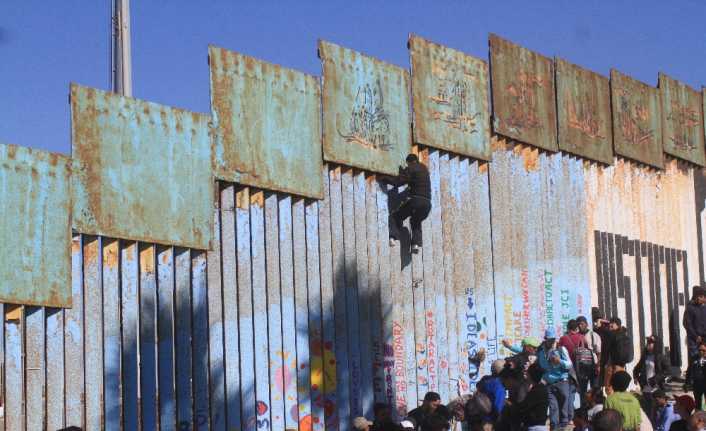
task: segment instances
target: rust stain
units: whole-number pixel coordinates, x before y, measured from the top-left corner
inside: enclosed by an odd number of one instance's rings
[[[487,162],[483,163],[479,163],[478,169],[480,173],[484,174],[488,172],[489,167],[489,163]]]
[[[5,304],[5,320],[8,322],[13,322],[20,321],[22,316],[22,312],[23,308],[19,305]]]
[[[236,208],[246,210],[249,208],[249,188],[245,187],[240,190],[236,192]]]
[[[119,259],[118,258],[118,241],[114,240],[109,244],[104,247],[104,258],[103,256],[104,263],[109,269],[113,269],[117,267]]]
[[[155,255],[154,246],[149,246],[140,251],[140,260],[139,262],[141,270],[142,270],[148,273],[154,273],[154,268],[155,264],[154,259]]]
[[[524,165],[525,171],[530,172],[535,171],[539,169],[539,150],[528,146],[522,149],[522,154]]]
[[[92,263],[97,261],[98,255],[98,240],[94,237],[88,237],[84,244],[84,258],[87,263]]]
[[[263,191],[259,190],[251,194],[250,199],[250,205],[253,206],[260,208],[264,207],[264,195]]]

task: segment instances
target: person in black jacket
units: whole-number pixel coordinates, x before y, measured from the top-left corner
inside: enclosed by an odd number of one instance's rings
[[[663,389],[664,382],[668,374],[671,367],[670,361],[664,353],[664,348],[660,338],[657,336],[653,335],[646,338],[646,344],[643,349],[642,353],[638,362],[633,369],[633,377],[636,383],[640,385],[642,392],[650,392],[656,389]]]
[[[697,410],[701,410],[702,406],[702,400],[706,392],[706,343],[702,343],[698,346],[697,353],[698,351],[698,356],[690,365],[687,371],[686,380],[692,386]]]
[[[405,219],[409,217],[412,231],[412,251],[416,253],[422,246],[422,233],[421,224],[427,217],[431,210],[431,185],[429,172],[426,166],[420,162],[417,156],[410,153],[406,158],[407,168],[400,168],[400,174],[396,177],[384,176],[379,177],[382,181],[399,187],[406,184],[408,188],[409,196],[401,206],[390,215],[390,238],[392,246],[398,240]]]
[[[528,373],[531,383],[529,391],[523,400],[513,407],[516,412],[516,420],[520,423],[523,430],[533,431],[534,430],[546,430],[547,414],[549,403],[548,392],[547,388],[542,382],[542,377],[545,371],[536,363],[529,366]]]
[[[683,318],[683,325],[686,330],[687,336],[687,345],[689,358],[690,362],[696,358],[697,354],[697,348],[700,343],[706,340],[706,289],[696,285],[693,289],[692,298],[686,307]]]
[[[600,319],[596,322],[595,331],[601,336],[602,352],[602,356],[601,363],[604,364],[603,384],[606,390],[606,394],[609,395],[613,393],[611,382],[612,376],[619,371],[625,371],[625,365],[633,360],[632,343],[627,329],[622,326],[621,318],[614,317],[609,320]]]

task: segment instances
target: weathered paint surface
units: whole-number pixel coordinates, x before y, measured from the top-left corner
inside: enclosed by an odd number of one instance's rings
[[[618,160],[614,166],[607,168],[587,165],[585,174],[587,206],[586,213],[589,257],[588,266],[592,288],[592,304],[601,308],[608,315],[618,315],[632,334],[636,349],[643,343],[644,337],[653,334],[660,336],[670,348],[670,362],[684,371],[687,363],[684,330],[680,322],[692,284],[698,284],[699,274],[697,223],[694,216],[697,212],[694,199],[694,169],[683,162],[670,160],[660,172],[627,160]]]
[[[409,73],[403,69],[328,42],[319,41],[319,53],[323,66],[323,147],[325,160],[381,173],[397,174],[397,168],[403,161],[411,146],[409,82]]]
[[[211,162],[211,146],[207,116],[125,97],[73,84],[71,88],[73,173],[72,177],[73,225],[77,232],[205,249],[210,248],[212,239],[213,177]]]
[[[553,328],[563,334],[568,319],[590,314],[590,285],[586,269],[587,253],[585,218],[571,216],[569,213],[584,214],[586,202],[583,193],[583,167],[581,161],[559,154],[550,155],[533,148],[498,139],[494,144],[496,150],[490,168],[490,193],[493,233],[493,261],[495,288],[495,307],[498,338],[518,343],[524,336],[531,335],[541,339],[546,328]],[[506,356],[512,354],[501,345],[499,355]]]
[[[0,144],[0,241],[0,301],[4,302],[64,307],[71,307],[71,272],[70,267],[71,227],[70,162],[67,157],[13,145]]]
[[[316,77],[285,68],[234,52],[211,46],[209,50],[209,57],[211,80],[211,104],[215,130],[215,162],[216,176],[220,179],[320,199],[323,195],[322,181],[318,175],[302,175],[303,172],[319,172],[322,166],[320,85]]]
[[[671,155],[694,163],[701,166],[706,165],[706,160],[704,144],[704,132],[703,101],[701,93],[682,83],[660,72],[659,77],[659,91],[661,103],[661,113],[662,139],[664,152]]]
[[[660,168],[664,166],[662,150],[662,123],[659,102],[659,95],[657,89],[621,73],[615,69],[611,69],[611,94],[614,137],[614,149],[616,154],[643,163]]]
[[[420,144],[484,160],[491,160],[488,79],[488,66],[486,62],[453,49],[426,40],[411,34],[408,44],[410,51],[412,71],[412,94],[414,110],[414,142]]]
[[[496,35],[490,34],[490,56],[493,111],[493,129],[496,133],[551,151],[557,151],[556,112],[553,61],[548,58],[501,38]]]
[[[589,159],[598,161],[607,164],[613,164],[611,103],[610,98],[610,84],[608,78],[559,58],[555,59],[556,75],[558,118],[558,141],[559,149]]]

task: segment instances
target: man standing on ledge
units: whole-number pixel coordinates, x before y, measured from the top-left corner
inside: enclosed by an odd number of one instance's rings
[[[403,202],[401,206],[390,215],[390,245],[395,246],[395,241],[399,239],[400,233],[403,228],[403,223],[406,218],[411,217],[410,221],[412,232],[412,252],[417,253],[422,246],[422,232],[421,223],[429,215],[431,208],[431,189],[429,172],[426,166],[420,162],[417,156],[410,153],[406,158],[407,168],[400,168],[399,176],[380,176],[381,181],[399,187],[406,184],[408,188],[409,197]]]

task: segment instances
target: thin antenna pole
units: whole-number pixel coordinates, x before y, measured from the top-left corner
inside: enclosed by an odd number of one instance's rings
[[[112,12],[112,59],[111,69],[112,75],[112,88],[115,93],[121,94],[127,96],[132,96],[131,62],[130,31],[130,19],[129,0],[112,0],[113,11]]]

